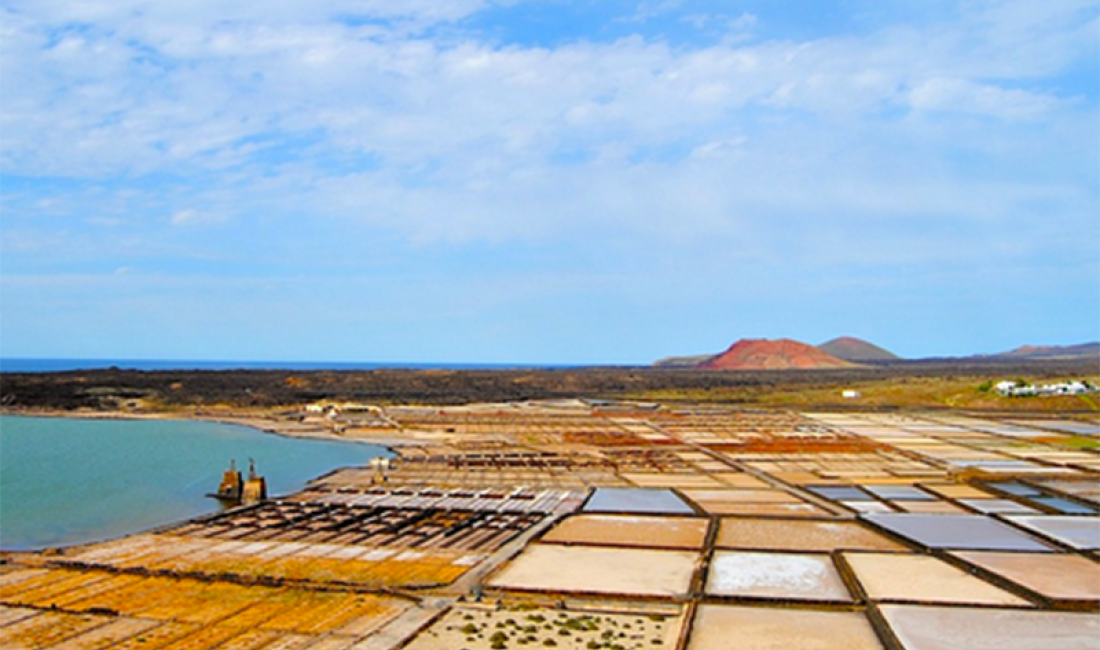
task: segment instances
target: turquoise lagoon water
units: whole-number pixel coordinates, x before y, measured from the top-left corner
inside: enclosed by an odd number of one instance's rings
[[[372,457],[393,455],[382,447],[363,444],[287,438],[239,426],[190,421],[100,420],[0,416],[0,550],[24,550],[75,544],[115,537],[220,510],[219,502],[204,496],[216,489],[232,458],[246,474],[249,458],[255,459],[258,473],[266,477],[270,495],[287,494],[301,489],[307,481],[337,468],[365,464]]]

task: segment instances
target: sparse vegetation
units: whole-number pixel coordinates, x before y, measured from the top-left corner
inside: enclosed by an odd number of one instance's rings
[[[559,612],[554,616],[548,612],[531,612],[521,620],[507,616],[510,612],[531,610],[512,607],[501,611],[485,612],[486,618],[469,623],[470,613],[457,610],[420,637],[434,639],[422,647],[415,642],[409,647],[414,650],[438,650],[445,647],[449,650],[464,641],[469,650],[504,650],[520,646],[567,647],[588,650],[640,650],[645,647],[664,645],[663,632],[667,617],[659,614],[627,616],[618,614],[573,613]],[[465,621],[463,625],[456,624]]]

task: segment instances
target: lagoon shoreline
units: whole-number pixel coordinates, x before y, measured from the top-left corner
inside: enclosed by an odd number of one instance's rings
[[[0,416],[41,418],[48,419],[144,421],[185,421],[232,425],[245,427],[269,434],[289,438],[368,444],[390,448],[417,444],[416,441],[389,435],[358,435],[354,437],[342,435],[324,427],[305,425],[293,421],[276,419],[269,415],[259,414],[246,415],[242,414],[225,415],[179,411],[153,412],[140,412],[117,410],[104,411],[87,409],[71,411],[59,409],[28,409],[5,407],[0,409]]]
[[[0,554],[71,548],[99,542],[121,539],[217,512],[219,506],[209,498],[231,458],[247,468],[247,458],[256,457],[260,474],[267,476],[272,498],[291,498],[316,481],[339,470],[363,467],[372,456],[395,456],[393,440],[374,441],[283,430],[254,418],[187,417],[182,413],[146,414],[107,412],[15,411],[7,408],[0,413],[4,436],[3,531]]]

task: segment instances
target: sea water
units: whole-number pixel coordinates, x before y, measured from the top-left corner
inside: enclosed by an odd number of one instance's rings
[[[364,371],[385,369],[432,370],[436,369],[459,370],[562,369],[578,366],[557,364],[418,362],[340,362],[318,361],[254,361],[129,359],[85,359],[0,357],[0,372],[23,373],[43,373],[100,370],[111,369],[151,371],[179,370],[184,371],[259,370],[312,371]]]
[[[215,491],[232,458],[236,460],[237,468],[247,475],[249,459],[255,459],[257,473],[266,477],[269,495],[287,494],[301,489],[309,480],[340,467],[364,465],[373,457],[393,455],[382,447],[355,443],[287,438],[240,426],[204,422],[157,420],[105,420],[0,416],[0,550],[24,550],[75,544],[111,538],[218,511],[220,503],[204,495]]]

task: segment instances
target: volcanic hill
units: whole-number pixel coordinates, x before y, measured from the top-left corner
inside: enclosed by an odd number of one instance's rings
[[[789,339],[770,340],[766,339],[742,339],[733,344],[727,351],[697,366],[702,369],[755,370],[784,369],[844,368],[857,367],[857,364],[835,357],[816,347]]]
[[[817,346],[821,350],[839,359],[856,362],[880,362],[901,360],[898,356],[889,351],[864,340],[853,337],[839,337]]]
[[[1024,345],[1009,351],[998,354],[993,356],[1003,358],[1028,359],[1054,359],[1063,358],[1072,359],[1077,358],[1081,359],[1100,358],[1100,343],[1093,342],[1067,346],[1039,345]]]
[[[652,364],[654,367],[671,368],[695,368],[699,367],[704,363],[712,359],[718,355],[713,354],[705,354],[685,356],[672,356],[663,358],[656,361]]]

